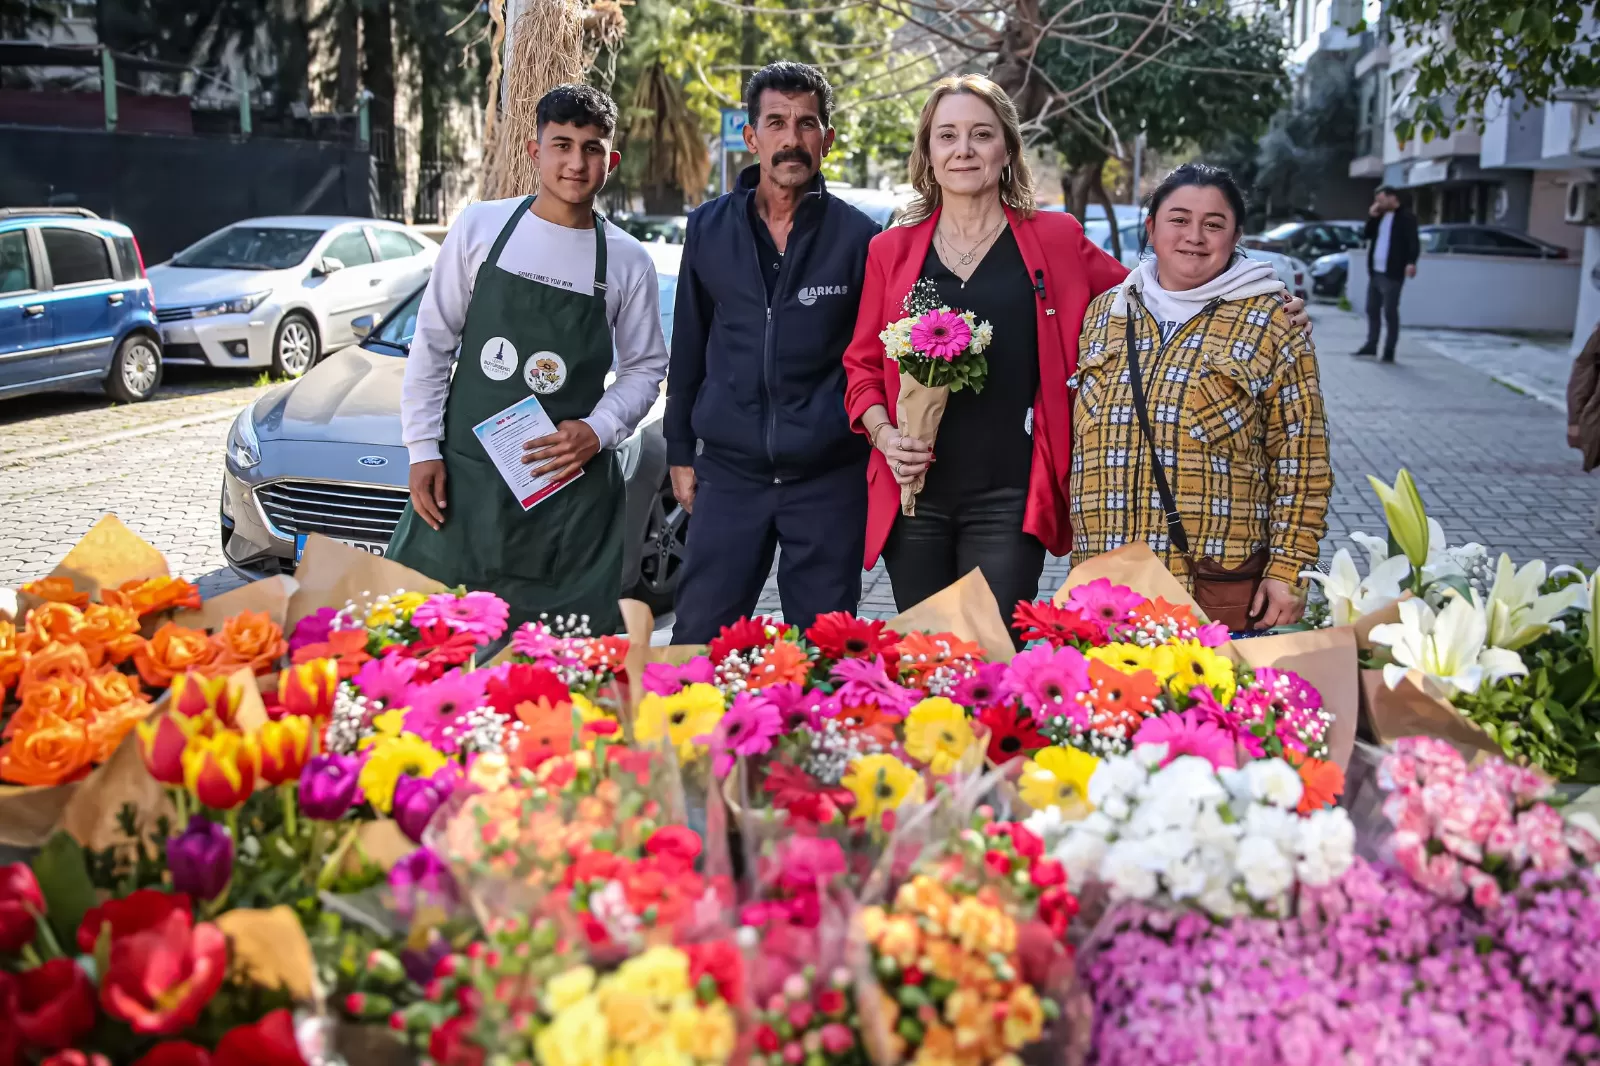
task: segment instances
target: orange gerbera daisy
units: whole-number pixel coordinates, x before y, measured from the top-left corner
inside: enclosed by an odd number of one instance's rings
[[[337,661],[340,680],[351,679],[371,657],[367,652],[367,632],[363,629],[332,630],[326,643],[306,645],[294,651],[292,659],[295,664],[306,663],[316,659],[331,659]]]
[[[757,690],[772,685],[787,683],[804,684],[810,674],[811,662],[801,647],[787,641],[779,640],[766,650],[750,671],[748,678],[749,689]]]
[[[919,685],[941,667],[969,660],[984,658],[984,650],[976,643],[962,640],[950,633],[930,634],[914,632],[905,636],[897,645],[895,651],[901,675],[912,678]]]
[[[214,660],[216,651],[207,634],[202,630],[188,628],[169,622],[162,625],[146,644],[136,651],[133,658],[140,675],[148,686],[154,689],[167,689],[175,676],[188,670],[206,666]]]
[[[117,590],[101,590],[102,602],[131,608],[141,616],[176,608],[199,609],[202,600],[197,587],[184,579],[168,576],[159,576],[125,583]]]
[[[537,702],[525,701],[515,706],[515,713],[523,728],[515,732],[517,760],[523,766],[534,767],[552,756],[570,753],[573,749],[573,715],[569,705],[558,710],[542,697]]]
[[[0,750],[0,778],[10,783],[28,786],[54,786],[74,780],[89,773],[94,750],[85,722],[50,718],[33,723],[30,728],[18,730]]]
[[[1198,627],[1200,623],[1188,605],[1178,605],[1170,603],[1163,598],[1158,597],[1153,600],[1148,600],[1133,609],[1131,613],[1131,620],[1137,624],[1154,623],[1170,628],[1189,628]]]
[[[130,608],[105,604],[92,604],[84,610],[82,620],[73,630],[73,637],[87,646],[100,651],[102,660],[117,664],[126,661],[143,644],[138,613]]]
[[[1297,812],[1304,815],[1321,808],[1334,805],[1342,793],[1345,781],[1342,769],[1332,760],[1320,760],[1291,751],[1285,753],[1287,759],[1297,771],[1303,783],[1303,793]]]
[[[1089,727],[1096,732],[1107,733],[1120,729],[1124,738],[1131,739],[1146,717],[1156,712],[1154,701],[1162,692],[1161,684],[1154,673],[1148,670],[1126,673],[1098,660],[1092,659],[1088,661],[1089,688],[1077,697],[1089,710]]]
[[[843,726],[851,731],[874,739],[886,749],[893,746],[895,739],[895,724],[901,719],[885,714],[874,702],[843,707],[834,718]]]
[[[23,594],[30,595],[47,602],[65,603],[80,609],[86,608],[90,602],[90,595],[86,592],[79,592],[71,578],[66,576],[58,576],[45,578],[23,584],[20,590]]]

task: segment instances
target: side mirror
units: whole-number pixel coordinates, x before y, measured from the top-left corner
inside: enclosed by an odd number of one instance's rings
[[[333,257],[322,257],[312,271],[314,276],[326,276],[340,270],[345,269],[342,261]]]
[[[357,317],[351,321],[351,329],[357,341],[362,341],[371,335],[376,324],[374,316],[369,314]]]

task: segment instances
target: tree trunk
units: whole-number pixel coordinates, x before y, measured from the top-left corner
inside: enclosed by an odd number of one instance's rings
[[[281,116],[288,116],[295,103],[309,104],[310,26],[307,0],[283,0],[277,5],[275,22],[278,38],[282,45],[276,73],[273,111]]]
[[[1073,165],[1063,170],[1062,182],[1063,194],[1067,211],[1074,215],[1081,223],[1085,221],[1086,209],[1094,186],[1099,183],[1103,163]]]
[[[360,81],[361,58],[360,53],[360,12],[358,0],[335,0],[334,46],[337,58],[335,81],[335,108],[339,113],[348,114],[356,110]]]
[[[1096,201],[1101,204],[1110,228],[1111,249],[1113,257],[1121,261],[1122,255],[1120,228],[1112,202],[1103,182],[1103,166],[1095,170],[1092,192]]]
[[[373,0],[362,8],[361,21],[363,52],[363,84],[373,97],[369,104],[372,129],[393,131],[395,127],[395,58],[393,32],[392,0]]]
[[[1033,69],[1033,58],[1041,40],[1041,6],[1038,0],[1016,0],[1010,7],[996,62],[990,77],[1007,92],[1016,106],[1022,123],[1027,124],[1043,111],[1049,95],[1048,87]]]

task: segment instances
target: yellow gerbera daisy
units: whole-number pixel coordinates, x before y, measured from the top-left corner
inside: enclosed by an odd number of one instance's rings
[[[366,617],[366,625],[370,628],[390,627],[408,621],[417,608],[428,598],[425,594],[414,592],[404,592],[391,596],[383,597],[374,602]]]
[[[1151,668],[1164,685],[1175,694],[1186,694],[1197,686],[1208,687],[1224,704],[1234,696],[1236,685],[1235,663],[1215,651],[1191,640],[1161,645],[1152,650]]]
[[[421,778],[430,777],[449,761],[427,742],[411,733],[392,737],[381,737],[374,743],[359,776],[358,785],[369,802],[380,812],[389,813],[395,789],[400,774],[407,774]]]
[[[706,753],[708,747],[695,739],[711,734],[727,710],[723,693],[712,684],[698,683],[686,686],[671,697],[648,693],[641,702],[635,726],[635,737],[641,744],[649,745],[667,738],[677,751],[679,760],[685,764]]]
[[[887,811],[893,810],[908,802],[920,802],[924,794],[923,781],[919,774],[896,757],[886,754],[872,754],[855,759],[840,784],[852,792],[857,802],[852,814],[874,821]]]
[[[1097,758],[1077,748],[1053,746],[1041,750],[1025,763],[1018,785],[1018,790],[1024,802],[1035,809],[1061,808],[1064,816],[1070,818],[1081,817],[1093,809],[1088,802],[1088,784],[1100,762]]]
[[[1126,673],[1135,673],[1142,670],[1151,669],[1152,650],[1132,643],[1113,643],[1088,650],[1085,654],[1088,659],[1100,661]]]
[[[916,704],[910,711],[904,724],[905,750],[913,758],[929,766],[934,774],[943,775],[954,771],[973,744],[975,737],[962,707],[947,698],[931,697]]]

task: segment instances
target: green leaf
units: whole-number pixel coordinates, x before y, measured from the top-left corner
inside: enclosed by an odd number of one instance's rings
[[[1502,23],[1502,28],[1507,35],[1516,35],[1520,30],[1525,12],[1525,8],[1517,7],[1508,14]]]
[[[64,951],[72,951],[76,941],[77,931],[85,915],[98,901],[89,874],[84,852],[78,843],[66,832],[58,832],[46,842],[31,864],[45,900],[49,923]]]

